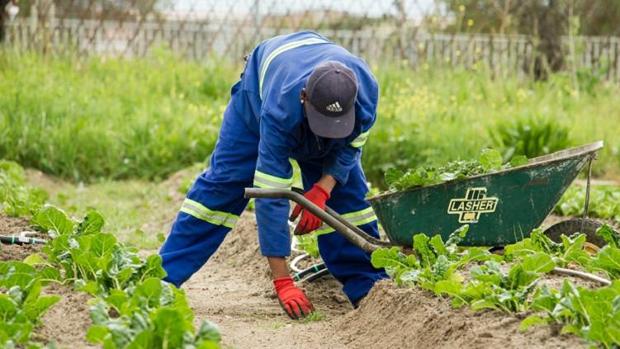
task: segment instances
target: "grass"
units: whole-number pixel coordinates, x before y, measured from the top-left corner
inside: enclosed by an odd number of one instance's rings
[[[0,156],[66,179],[89,182],[131,178],[159,180],[178,170],[207,158],[213,148],[231,85],[238,77],[238,68],[216,60],[199,63],[184,61],[163,50],[145,58],[128,60],[95,57],[81,60],[64,57],[44,57],[37,55],[0,52],[0,137]],[[369,179],[374,186],[383,187],[383,172],[389,167],[414,167],[424,163],[441,163],[460,158],[473,158],[484,147],[498,145],[492,136],[503,130],[528,132],[529,128],[544,124],[559,133],[567,131],[566,143],[576,145],[604,138],[606,146],[595,166],[595,175],[616,178],[620,172],[620,143],[615,136],[620,133],[620,112],[617,106],[618,86],[583,78],[576,83],[567,75],[557,74],[545,82],[534,82],[514,76],[495,77],[483,67],[468,70],[426,66],[416,70],[392,66],[372,68],[382,86],[378,120],[364,151],[363,162]]]
[[[459,158],[467,159],[476,157],[481,148],[495,145],[491,135],[497,133],[503,126],[521,122],[530,122],[532,127],[550,122],[555,129],[568,130],[568,144],[577,145],[601,139],[606,140],[606,146],[595,165],[596,175],[617,176],[620,170],[620,142],[616,136],[620,131],[620,110],[616,106],[620,90],[619,86],[602,83],[584,90],[579,86],[573,86],[569,77],[564,75],[555,75],[547,82],[535,82],[520,79],[514,76],[494,80],[485,69],[467,70],[428,68],[414,71],[398,69],[376,69],[382,90],[380,102],[378,124],[374,129],[365,149],[364,160],[366,172],[373,183],[380,181],[382,172],[391,167],[414,167],[422,163],[442,163]]]
[[[304,318],[303,318],[302,322],[305,323],[315,322],[325,320],[326,317],[325,316],[322,312],[314,310],[316,311],[314,311]]]
[[[103,178],[110,179],[131,178],[160,179],[195,162],[205,161],[213,148],[224,108],[231,75],[213,60],[210,64],[179,62],[169,52],[162,51],[143,59],[130,60],[93,57],[82,61],[63,57],[43,57],[33,54],[0,53],[0,157],[15,160],[27,167],[33,167],[54,175],[78,181],[92,181]]]
[[[108,180],[90,184],[78,184],[54,179],[33,171],[28,171],[28,181],[31,185],[45,189],[49,194],[49,202],[64,208],[72,217],[83,217],[88,210],[94,209],[101,213],[106,219],[105,231],[115,234],[121,241],[126,242],[141,249],[158,249],[164,240],[164,236],[169,230],[185,194],[183,190],[186,182],[191,182],[205,165],[197,164],[178,173],[168,180],[158,183],[137,179],[116,181]]]

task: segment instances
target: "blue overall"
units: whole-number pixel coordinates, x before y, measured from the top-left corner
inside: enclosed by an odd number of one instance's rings
[[[313,32],[301,32],[276,37],[259,44],[249,57],[241,79],[232,88],[230,101],[225,111],[222,127],[208,169],[198,177],[188,193],[170,233],[160,252],[169,282],[179,286],[201,267],[216,250],[237,221],[248,202],[244,197],[244,188],[254,186],[264,188],[290,188],[294,179],[290,158],[297,160],[301,169],[304,188],[308,189],[325,174],[332,175],[338,182],[326,204],[373,236],[378,237],[376,217],[365,198],[368,189],[360,162],[361,150],[375,121],[378,98],[378,86],[367,65],[344,49]],[[353,133],[345,139],[322,139],[313,134],[309,129],[300,100],[300,95],[308,77],[316,65],[327,60],[340,61],[355,72],[359,85],[356,103],[356,124]],[[324,225],[317,231],[320,253],[328,269],[343,285],[343,290],[354,305],[365,296],[376,281],[387,277],[384,271],[371,267],[369,255]],[[270,257],[290,256],[289,203],[286,199],[257,199],[255,204],[261,254]]]

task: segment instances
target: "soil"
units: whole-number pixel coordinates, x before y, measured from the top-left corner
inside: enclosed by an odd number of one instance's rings
[[[43,245],[34,245],[0,244],[0,261],[13,260],[22,260],[30,254],[40,251]],[[11,217],[0,214],[0,235],[10,236],[13,235],[18,235],[25,231],[32,231],[26,219]],[[33,234],[32,237],[41,237],[41,234]]]
[[[78,349],[87,348],[96,348],[96,346],[91,345],[86,341],[85,336],[87,330],[91,324],[88,301],[92,298],[88,294],[76,291],[70,287],[52,284],[45,288],[45,293],[59,295],[63,298],[51,308],[41,319],[42,325],[36,331],[35,338],[43,342],[54,342],[58,348],[74,348]]]
[[[453,309],[447,299],[438,298],[422,290],[398,288],[391,281],[382,281],[376,285],[368,296],[361,302],[360,307],[335,322],[335,328],[347,347],[356,348],[376,348],[378,339],[384,348],[557,348],[587,348],[586,344],[576,337],[559,334],[559,328],[551,326],[536,327],[523,334],[518,329],[521,318],[494,311],[473,312],[465,308]]]
[[[323,318],[318,321],[292,321],[283,313],[273,292],[266,259],[259,254],[255,220],[252,214],[245,213],[234,230],[230,232],[220,248],[207,264],[184,285],[197,319],[207,318],[217,324],[221,330],[224,347],[239,348],[346,348],[340,338],[334,334],[333,323],[353,308],[340,290],[340,284],[331,277],[325,277],[315,282],[301,285]]]

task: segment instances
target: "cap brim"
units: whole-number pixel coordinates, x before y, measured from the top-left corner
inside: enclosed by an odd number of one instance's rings
[[[327,116],[319,112],[312,104],[307,102],[305,105],[307,118],[311,131],[319,137],[330,138],[345,138],[351,134],[355,125],[355,107],[350,108],[349,112],[337,117]]]

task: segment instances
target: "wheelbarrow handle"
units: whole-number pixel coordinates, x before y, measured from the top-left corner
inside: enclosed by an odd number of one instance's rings
[[[295,191],[286,189],[275,189],[245,188],[245,198],[283,198],[288,199],[297,203],[318,217],[337,232],[343,235],[348,241],[367,252],[372,252],[381,247],[392,246],[392,244],[378,239],[369,235],[359,228],[353,225],[328,206],[323,210],[299,193]]]

